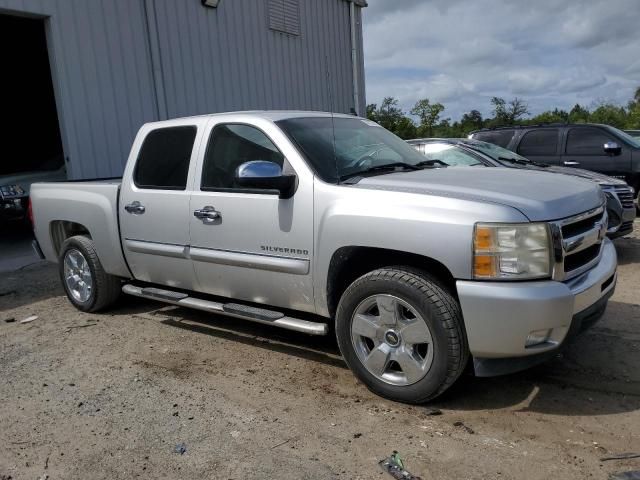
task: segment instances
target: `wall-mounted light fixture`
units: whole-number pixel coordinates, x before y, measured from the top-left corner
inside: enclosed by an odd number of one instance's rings
[[[202,5],[206,7],[213,8],[217,8],[219,4],[220,0],[201,0]]]

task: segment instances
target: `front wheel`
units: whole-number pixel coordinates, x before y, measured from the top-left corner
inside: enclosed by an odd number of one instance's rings
[[[464,334],[462,316],[458,302],[438,281],[424,272],[405,267],[394,267],[376,270],[362,276],[347,288],[339,303],[336,315],[336,332],[340,349],[346,362],[357,377],[374,393],[393,400],[409,403],[423,403],[437,397],[453,384],[465,368],[469,356]]]
[[[62,283],[69,300],[77,309],[87,312],[93,312],[103,309],[112,304],[118,299],[121,291],[121,283],[118,278],[105,272],[98,257],[93,241],[85,236],[73,236],[65,241],[61,249],[59,260],[59,272]]]

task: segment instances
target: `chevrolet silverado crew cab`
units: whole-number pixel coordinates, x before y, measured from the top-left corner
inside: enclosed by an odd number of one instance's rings
[[[343,357],[356,376],[374,392],[397,401],[420,403],[438,396],[454,383],[471,360],[477,376],[496,375],[523,369],[552,355],[574,334],[601,316],[616,285],[616,252],[606,233],[605,197],[597,184],[569,176],[505,168],[442,168],[375,123],[358,117],[314,112],[240,112],[171,120],[143,125],[135,139],[122,180],[35,184],[31,193],[36,239],[46,259],[59,262],[60,276],[70,302],[81,311],[98,311],[111,305],[122,293],[317,335],[335,332]]]

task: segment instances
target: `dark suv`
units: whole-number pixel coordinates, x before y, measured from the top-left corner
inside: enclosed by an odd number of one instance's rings
[[[533,161],[556,165],[574,167],[600,172],[609,176],[623,179],[634,188],[636,196],[640,188],[640,141],[619,129],[607,125],[595,124],[546,124],[530,126],[500,127],[475,131],[470,134],[469,138],[489,142],[509,149]]]

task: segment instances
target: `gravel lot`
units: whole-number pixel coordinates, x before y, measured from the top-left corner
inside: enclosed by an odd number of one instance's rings
[[[321,339],[127,297],[116,309],[100,315],[78,313],[63,297],[55,266],[42,262],[2,276],[0,283],[0,479],[132,478],[309,479],[347,478],[352,479],[390,478],[376,463],[397,449],[411,472],[425,479],[466,478],[489,479],[606,479],[610,473],[640,469],[640,459],[601,461],[608,454],[640,450],[640,235],[616,241],[620,262],[618,287],[604,318],[553,361],[528,372],[494,379],[466,378],[435,403],[420,408],[389,402],[373,395],[346,370],[333,339]],[[30,323],[18,323],[32,314],[39,317]],[[187,448],[183,454],[174,451],[179,443]],[[439,408],[441,415],[429,415]]]

